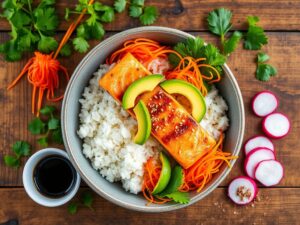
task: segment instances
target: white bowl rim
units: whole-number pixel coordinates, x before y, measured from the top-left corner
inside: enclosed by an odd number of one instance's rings
[[[70,140],[68,139],[67,134],[68,130],[64,129],[65,125],[64,122],[66,117],[65,106],[69,100],[70,96],[68,94],[78,73],[81,69],[98,50],[109,43],[113,43],[115,39],[119,39],[120,35],[124,36],[128,35],[137,34],[144,32],[157,32],[177,35],[186,38],[190,37],[195,38],[193,35],[177,29],[167,27],[157,26],[149,26],[145,27],[141,27],[129,29],[121,32],[106,39],[102,41],[91,50],[81,61],[74,71],[68,84],[65,92],[65,96],[63,100],[61,114],[62,130],[65,147],[69,155],[70,160],[73,164],[73,165],[87,184],[97,193],[101,196],[109,201],[118,205],[125,208],[137,211],[146,212],[165,212],[174,210],[186,207],[191,205],[197,202],[205,197],[210,193],[217,188],[220,183],[226,178],[229,173],[231,169],[227,167],[213,183],[208,188],[201,192],[196,196],[187,204],[164,205],[160,205],[160,207],[146,206],[139,206],[121,201],[117,198],[113,196],[107,194],[100,189],[95,186],[91,180],[86,174],[80,167],[76,159],[73,155],[69,147]],[[233,90],[238,97],[238,107],[241,114],[241,120],[239,124],[239,129],[241,133],[236,141],[236,145],[235,150],[233,153],[234,155],[238,155],[242,146],[245,128],[245,113],[242,95],[237,82],[232,72],[229,68],[226,62],[223,66],[223,70],[227,73],[228,77],[234,85],[235,89]],[[235,164],[236,160],[235,159],[230,161],[232,166]]]

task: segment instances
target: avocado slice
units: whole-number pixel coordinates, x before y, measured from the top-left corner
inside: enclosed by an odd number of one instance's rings
[[[145,143],[149,137],[151,132],[151,119],[150,114],[146,106],[143,101],[140,100],[133,110],[136,116],[136,117],[138,124],[138,131],[134,138],[134,142],[141,145]]]
[[[170,180],[171,176],[171,165],[168,157],[165,153],[161,152],[160,155],[160,160],[162,164],[162,167],[159,179],[157,183],[152,192],[153,195],[157,194],[163,191],[167,186]]]
[[[122,105],[124,109],[129,109],[134,107],[136,98],[141,94],[148,91],[152,91],[164,78],[164,76],[159,74],[155,74],[153,75],[149,75],[141,78],[133,82],[126,90],[122,98]]]
[[[206,112],[206,105],[205,100],[198,88],[197,88],[193,85],[192,84],[182,80],[176,79],[172,79],[162,82],[160,85],[167,93],[172,94],[180,94],[186,97],[190,102],[192,106],[192,115],[197,122],[200,122],[201,120],[204,116]]]

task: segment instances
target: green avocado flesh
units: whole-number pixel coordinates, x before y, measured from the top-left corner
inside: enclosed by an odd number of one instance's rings
[[[134,138],[134,142],[141,145],[145,143],[149,137],[151,132],[151,119],[150,114],[145,104],[140,100],[133,110],[136,116],[137,121],[138,125],[138,131]]]
[[[122,101],[122,105],[124,109],[129,109],[134,107],[136,98],[141,94],[148,91],[152,91],[164,78],[164,76],[159,74],[154,74],[156,75],[149,75],[141,78],[132,83],[126,90],[123,96]]]
[[[170,180],[171,176],[171,165],[169,159],[165,153],[161,152],[160,155],[160,160],[162,164],[162,167],[159,179],[155,187],[152,192],[153,195],[157,194],[163,191],[167,186]]]
[[[177,79],[170,79],[172,80],[167,80],[161,83],[160,85],[167,93],[172,94],[180,94],[184,96],[190,101],[192,108],[192,115],[197,122],[200,122],[201,120],[204,116],[206,112],[206,105],[205,100],[200,91],[193,85],[185,81]]]

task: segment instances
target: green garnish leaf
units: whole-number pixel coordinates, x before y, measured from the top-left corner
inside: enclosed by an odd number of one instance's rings
[[[88,42],[83,38],[82,37],[78,37],[74,39],[73,40],[74,49],[81,53],[85,53],[88,50],[89,46]]]
[[[17,157],[9,155],[5,155],[3,159],[4,159],[4,162],[6,166],[12,167],[16,168],[20,166],[20,161]]]
[[[31,154],[31,147],[29,143],[24,141],[17,141],[17,143],[16,141],[12,147],[13,152],[14,152],[17,157],[28,156]]]
[[[52,116],[53,112],[57,109],[53,106],[47,106],[43,107],[40,111],[41,114],[50,116],[51,114]]]
[[[184,180],[184,175],[183,170],[180,165],[176,165],[172,170],[171,175],[171,177],[169,182],[167,186],[162,192],[158,194],[159,196],[163,197],[174,192],[178,191],[178,189],[182,184]]]
[[[68,21],[70,16],[70,10],[71,9],[67,8],[65,10],[65,16],[64,17],[66,21]]]
[[[68,208],[68,212],[72,215],[76,214],[78,209],[78,203],[72,202],[70,204],[69,202]]]
[[[65,56],[70,56],[72,53],[72,45],[71,47],[70,43],[66,43],[62,48],[60,51],[60,55]]]
[[[143,7],[144,6],[144,2],[146,1],[143,0],[131,0],[131,4],[134,5],[142,6]]]
[[[262,63],[267,61],[271,58],[266,54],[267,53],[259,52],[257,56],[257,61],[258,63]]]
[[[52,117],[54,118],[50,118],[50,120],[48,122],[48,129],[50,130],[54,130],[59,128],[60,126],[60,120],[56,118]]]
[[[114,9],[112,7],[108,6],[103,6],[102,8],[103,14],[100,18],[101,21],[107,23],[109,23],[113,21],[115,17]]]
[[[213,10],[215,11],[210,12],[207,19],[209,27],[209,30],[213,33],[220,36],[224,36],[231,28],[232,26],[231,21],[232,15],[231,11],[224,8],[221,8],[217,9]]]
[[[87,192],[83,192],[81,196],[81,200],[84,206],[89,207],[87,208],[92,208],[93,198],[92,194],[90,193],[92,192],[85,191]]]
[[[246,18],[248,19],[249,27],[247,33],[245,34],[244,41],[244,48],[250,50],[260,50],[262,46],[268,43],[268,39],[262,27],[257,26],[257,22],[259,21],[259,18],[255,16],[250,16]]]
[[[156,20],[158,16],[158,11],[156,7],[152,6],[146,6],[144,9],[143,13],[139,18],[140,22],[144,25],[149,25],[153,24]]]
[[[45,8],[37,7],[33,12],[33,13],[35,20],[35,24],[36,28],[40,31],[49,32],[53,31],[57,28],[59,21],[58,22],[58,17],[55,11],[55,8],[49,7],[51,8]]]
[[[167,197],[178,203],[182,204],[186,204],[189,203],[190,200],[189,195],[187,192],[183,192],[178,191],[174,192],[170,194],[166,195],[166,197]]]
[[[126,7],[127,2],[125,1],[127,0],[115,0],[114,5],[115,10],[120,13],[124,11]]]
[[[51,137],[54,142],[59,144],[63,144],[63,141],[61,129],[60,128],[56,130],[55,129],[52,133],[52,136]]]
[[[45,124],[40,118],[36,118],[34,119],[30,122],[28,126],[28,130],[33,134],[41,134],[45,133]]]
[[[38,43],[38,47],[39,51],[41,51],[47,53],[48,53],[54,50],[58,47],[58,43],[57,42],[53,37],[47,36],[42,35],[41,38]]]
[[[134,5],[131,5],[129,8],[129,15],[134,18],[137,18],[141,16],[143,12],[143,11],[142,7]]]
[[[37,141],[39,145],[43,147],[47,147],[48,145],[48,138],[46,137],[42,137],[43,138],[39,138]]]
[[[211,44],[207,44],[204,48],[204,53],[203,57],[207,58],[206,59],[205,62],[210,65],[213,66],[219,66],[223,65],[226,61],[226,57],[224,56],[220,53],[218,48]]]
[[[242,37],[242,33],[238,31],[235,31],[229,39],[224,41],[223,52],[225,56],[226,54],[226,56],[230,54],[237,48],[238,44],[240,41]]]

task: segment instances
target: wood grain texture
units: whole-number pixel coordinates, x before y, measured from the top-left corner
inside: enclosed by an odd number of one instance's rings
[[[219,188],[206,198],[186,208],[172,212],[147,214],[139,212],[130,211],[115,205],[103,199],[95,194],[93,206],[94,211],[84,208],[79,209],[78,213],[74,215],[69,215],[67,211],[67,205],[55,208],[48,208],[40,206],[28,198],[24,190],[19,188],[13,189],[0,189],[0,194],[1,198],[0,205],[0,224],[11,219],[19,219],[19,224],[26,225],[65,225],[69,224],[76,225],[88,224],[115,225],[119,224],[126,225],[132,224],[155,225],[180,225],[184,224],[199,225],[234,224],[261,225],[285,224],[294,225],[299,224],[298,220],[298,216],[300,212],[300,189],[288,188],[277,188],[261,189],[259,195],[260,200],[250,205],[242,207],[236,206],[228,199],[224,197],[227,190]],[[14,197],[11,196],[13,192]]]
[[[283,0],[273,1],[251,0],[236,0],[232,1],[222,0],[163,0],[147,0],[147,5],[154,5],[158,7],[160,13],[160,17],[154,25],[165,26],[170,26],[172,23],[172,27],[184,30],[192,31],[207,30],[206,19],[208,13],[215,8],[224,7],[231,9],[234,15],[233,20],[234,29],[246,29],[246,15],[255,15],[259,16],[261,20],[260,24],[267,30],[295,30],[300,31],[300,0]],[[115,22],[105,26],[108,31],[118,31],[138,26],[140,26],[139,20],[129,19],[127,13],[122,13],[116,17]],[[73,9],[78,0],[58,1],[57,2],[57,10],[61,19],[63,20],[66,6]],[[0,22],[0,30],[9,30],[9,24],[2,19]],[[59,29],[64,31],[67,27],[67,22],[62,22]],[[113,0],[100,1],[113,5]]]
[[[274,65],[278,70],[278,76],[273,78],[268,82],[259,82],[254,78],[255,68],[255,62],[256,51],[246,51],[240,46],[238,50],[232,54],[228,62],[238,81],[243,95],[246,112],[246,128],[245,139],[257,134],[261,133],[260,125],[262,120],[253,115],[249,107],[251,98],[257,92],[266,89],[272,91],[279,97],[280,105],[278,111],[286,113],[292,122],[292,127],[291,132],[285,139],[275,141],[276,150],[278,159],[282,162],[285,167],[285,177],[279,186],[300,187],[300,179],[298,169],[298,163],[300,160],[300,155],[298,149],[300,149],[300,143],[298,140],[298,136],[300,129],[300,120],[298,111],[300,107],[300,81],[298,77],[300,73],[300,44],[300,33],[273,33],[268,33],[270,44],[263,49],[271,56],[270,64]],[[0,107],[2,110],[2,115],[0,118],[0,136],[3,137],[0,141],[0,186],[22,186],[21,177],[22,169],[17,170],[5,167],[2,162],[3,155],[10,153],[10,147],[13,142],[17,140],[27,140],[32,144],[35,151],[41,147],[34,145],[36,138],[27,132],[27,124],[33,117],[30,112],[31,86],[23,79],[16,88],[8,92],[5,89],[21,69],[28,57],[25,57],[23,61],[16,63],[6,63],[0,59]],[[225,187],[234,176],[242,174],[243,153],[241,153],[240,158],[236,164],[228,177],[221,185]],[[73,57],[61,60],[62,64],[68,67],[70,74],[82,58],[83,54],[75,54]],[[193,34],[202,36],[206,41],[216,43],[217,38],[204,32]],[[4,40],[4,35],[0,35],[0,41]],[[92,45],[96,45],[96,41]]]

